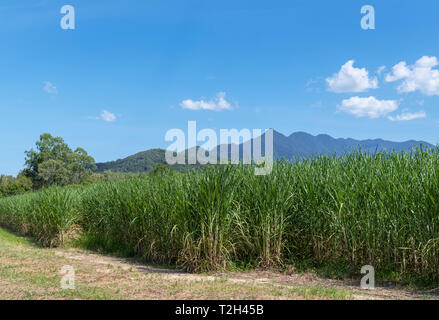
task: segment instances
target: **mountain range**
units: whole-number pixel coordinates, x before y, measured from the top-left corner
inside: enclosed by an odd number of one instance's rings
[[[350,138],[334,138],[326,134],[320,134],[315,136],[304,132],[296,132],[286,136],[274,130],[273,131],[273,151],[275,159],[284,159],[309,158],[315,155],[322,154],[335,154],[340,155],[351,150],[361,148],[361,150],[373,153],[377,151],[394,151],[396,152],[409,151],[415,147],[421,146],[428,148],[434,146],[424,141],[411,140],[403,142],[398,142],[388,141],[381,139],[357,140]],[[119,172],[148,172],[155,168],[156,164],[165,164],[165,149],[150,149],[119,160],[101,163],[97,163],[97,172],[102,172],[109,170]],[[262,150],[264,150],[264,137],[262,137]],[[239,147],[242,156],[243,143]],[[179,165],[177,169],[185,166]],[[217,146],[218,154],[220,146]],[[228,147],[230,152],[230,144]]]

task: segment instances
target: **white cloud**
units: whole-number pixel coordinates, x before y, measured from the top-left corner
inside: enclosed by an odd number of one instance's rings
[[[116,115],[104,109],[100,115],[100,119],[106,122],[114,122],[116,119]]]
[[[45,81],[44,84],[43,90],[50,94],[56,94],[58,93],[57,89],[51,82],[47,81]]]
[[[391,116],[388,117],[389,120],[394,121],[408,121],[416,119],[426,118],[427,114],[423,111],[418,111],[420,112],[413,113],[407,112],[403,112],[395,117]]]
[[[377,70],[377,74],[379,75],[387,68],[384,66],[380,66]]]
[[[376,77],[372,78],[369,78],[369,72],[364,68],[355,68],[353,65],[355,60],[350,60],[341,67],[340,71],[331,77],[325,79],[328,85],[328,90],[336,93],[355,92],[363,92],[369,89],[378,88],[378,81]]]
[[[398,87],[398,92],[403,93],[418,91],[430,96],[433,95],[439,95],[439,70],[433,68],[439,65],[438,59],[435,57],[424,56],[418,59],[414,65],[408,65],[404,60],[392,67],[392,73],[386,75],[385,81],[392,82],[400,80],[404,80]]]
[[[106,122],[112,122],[116,121],[117,118],[116,115],[106,110],[103,110],[100,115],[96,117],[97,116],[92,116],[88,117],[89,119],[98,120],[102,120]]]
[[[321,77],[315,77],[317,78],[312,78],[307,81],[306,83],[306,87],[308,92],[315,92],[320,93],[321,91],[321,82],[323,78]]]
[[[398,109],[399,102],[395,100],[379,100],[372,96],[363,98],[356,96],[348,99],[343,100],[341,106],[339,106],[339,110],[348,113],[355,115],[357,117],[368,117],[372,119],[381,117],[386,115]]]
[[[180,103],[180,106],[185,109],[194,110],[210,110],[214,111],[229,110],[233,109],[232,105],[225,99],[227,93],[223,92],[219,92],[214,99],[207,101],[203,100],[203,99],[196,101],[189,99],[185,100]]]

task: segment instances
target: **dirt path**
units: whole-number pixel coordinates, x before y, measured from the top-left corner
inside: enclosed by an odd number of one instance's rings
[[[356,282],[322,279],[311,273],[289,275],[264,271],[256,271],[241,273],[223,273],[207,275],[186,273],[176,270],[159,268],[138,263],[127,259],[111,257],[76,249],[52,249],[42,248],[27,239],[18,237],[0,229],[0,299],[439,299],[438,292],[411,292],[403,288],[389,287],[378,287],[374,290],[362,290]],[[66,265],[73,267],[75,272],[75,290],[61,289],[60,282],[63,275],[59,272]]]

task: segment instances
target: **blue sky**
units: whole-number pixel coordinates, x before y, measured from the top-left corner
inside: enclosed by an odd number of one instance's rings
[[[226,0],[106,0],[46,0],[2,0],[0,4],[0,93],[1,122],[0,129],[0,173],[15,174],[24,166],[24,151],[31,148],[41,133],[46,132],[63,137],[71,147],[84,147],[97,161],[115,160],[154,147],[166,147],[171,143],[164,141],[165,133],[172,128],[186,129],[188,120],[196,120],[199,128],[273,128],[287,135],[296,131],[305,131],[313,134],[326,133],[335,137],[380,138],[398,141],[418,139],[438,144],[439,114],[439,85],[437,59],[439,55],[437,36],[439,29],[439,2],[431,0],[341,1],[290,0],[286,1]],[[60,27],[61,7],[67,4],[75,7],[75,30],[64,30]],[[360,26],[362,5],[373,5],[375,9],[375,30],[363,30]]]

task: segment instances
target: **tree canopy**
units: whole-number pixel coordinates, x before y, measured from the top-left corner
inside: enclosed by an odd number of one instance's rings
[[[61,185],[76,184],[84,182],[92,173],[95,161],[84,149],[78,148],[73,151],[64,141],[61,137],[54,137],[48,133],[44,133],[36,143],[36,148],[25,152],[26,156],[24,175],[32,180],[34,187],[41,187],[53,185]]]
[[[0,175],[0,198],[19,194],[33,190],[32,189],[32,181],[28,178],[21,174],[16,177],[3,175]]]

